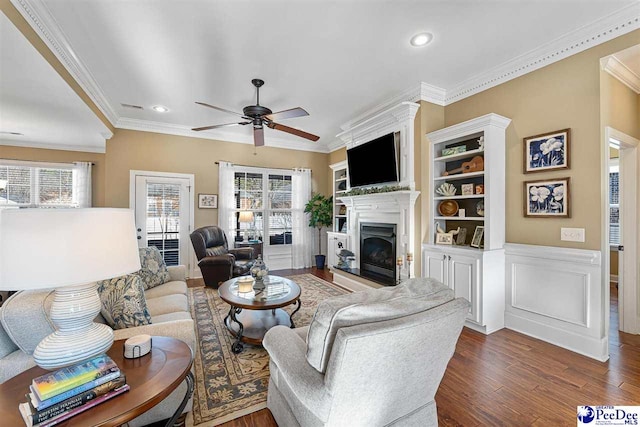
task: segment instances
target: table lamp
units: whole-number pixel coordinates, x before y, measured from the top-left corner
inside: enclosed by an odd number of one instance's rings
[[[133,211],[128,209],[98,208],[70,209],[0,209],[0,290],[34,290],[55,288],[54,297],[49,316],[56,330],[39,343],[33,354],[36,364],[45,369],[55,369],[78,363],[107,351],[113,343],[113,331],[108,325],[92,322],[102,309],[96,281],[117,277],[139,270],[140,264]]]
[[[246,223],[250,224],[253,222],[254,218],[254,213],[251,211],[241,211],[239,214],[239,222],[242,223]],[[247,231],[246,229],[243,233],[243,242],[247,242]]]

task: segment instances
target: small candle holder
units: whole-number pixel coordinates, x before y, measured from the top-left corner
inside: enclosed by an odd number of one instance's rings
[[[408,278],[411,278],[411,264],[413,260],[413,254],[410,252],[409,251],[406,255],[407,263],[408,267]]]
[[[403,263],[403,258],[402,256],[398,256],[396,261],[397,267],[397,275],[396,284],[399,284],[400,282],[401,275],[400,274]]]

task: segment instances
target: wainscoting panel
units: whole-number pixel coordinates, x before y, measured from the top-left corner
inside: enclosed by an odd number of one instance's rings
[[[510,328],[593,358],[604,361],[608,359],[608,340],[604,333],[604,314],[608,315],[609,310],[603,310],[605,290],[601,277],[601,253],[596,251],[514,244],[506,244],[506,287],[505,326]]]

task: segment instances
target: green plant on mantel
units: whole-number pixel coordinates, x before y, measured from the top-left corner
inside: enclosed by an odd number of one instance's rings
[[[319,245],[319,249],[318,254],[321,255],[322,228],[331,226],[333,219],[333,196],[328,197],[316,192],[306,204],[304,210],[305,213],[309,213],[309,226],[318,229],[319,237],[318,241]]]
[[[392,186],[373,187],[367,188],[358,188],[352,189],[340,195],[340,197],[348,196],[367,195],[369,194],[384,193],[410,190],[410,186],[399,186],[396,185]]]

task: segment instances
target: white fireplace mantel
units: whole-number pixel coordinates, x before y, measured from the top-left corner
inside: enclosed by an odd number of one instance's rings
[[[352,238],[354,243],[352,250],[356,255],[356,259],[360,260],[359,236],[361,222],[372,222],[396,224],[397,241],[396,256],[404,256],[408,252],[412,252],[415,244],[415,214],[414,207],[420,192],[412,190],[399,191],[338,197],[346,206],[348,211],[349,225],[348,233]],[[401,277],[406,277],[409,272],[405,263],[400,272]],[[411,270],[411,276],[415,277],[415,273]]]

